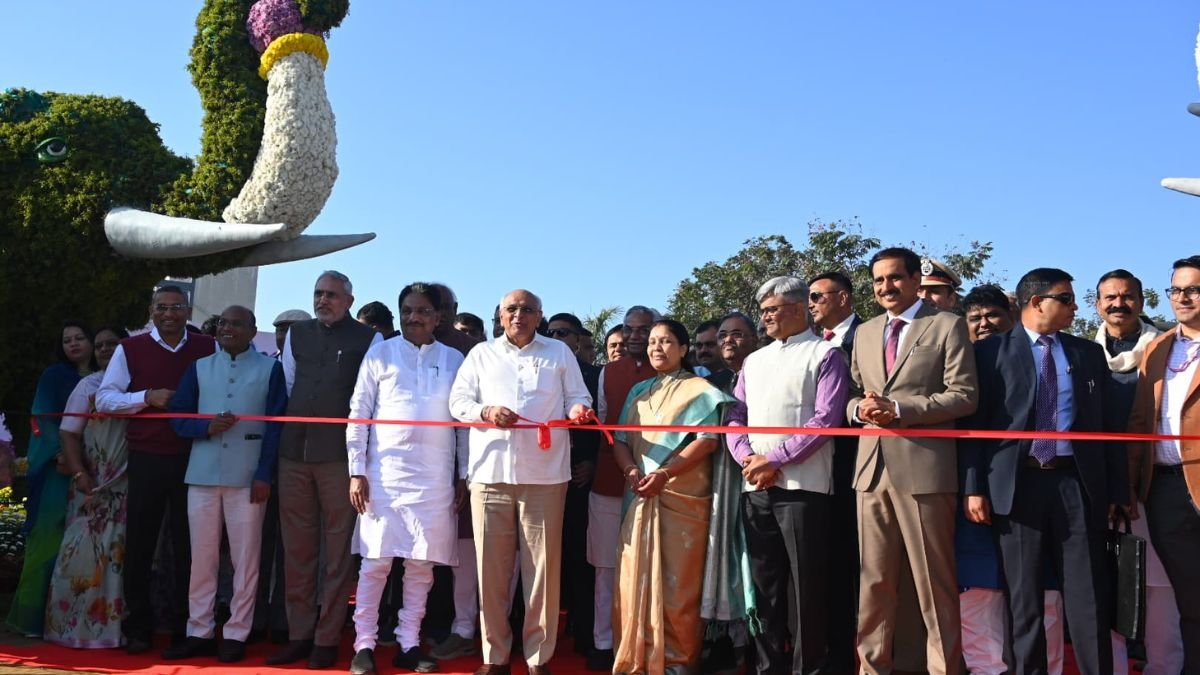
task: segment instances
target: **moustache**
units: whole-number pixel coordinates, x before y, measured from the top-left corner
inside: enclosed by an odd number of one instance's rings
[[[1107,310],[1106,309],[1106,313],[1111,315],[1116,314],[1123,314],[1127,315],[1133,313],[1128,308],[1122,307],[1114,307]]]

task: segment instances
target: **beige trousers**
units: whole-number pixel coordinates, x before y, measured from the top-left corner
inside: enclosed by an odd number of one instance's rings
[[[559,613],[562,526],[567,483],[547,485],[525,485],[472,483],[470,487],[472,514],[479,582],[483,660],[487,664],[500,665],[509,663],[513,637],[508,620],[514,559],[519,550],[521,576],[526,610],[522,638],[523,652],[528,665],[546,665],[553,655],[556,644]]]
[[[900,606],[898,582],[905,564],[910,567],[922,619],[927,631],[926,649],[928,672],[934,675],[959,673],[961,663],[961,638],[953,537],[957,499],[954,493],[914,495],[899,492],[892,486],[885,467],[880,466],[873,490],[857,492],[861,565],[858,636],[861,673],[884,675],[892,673],[897,619],[906,616],[905,608]]]

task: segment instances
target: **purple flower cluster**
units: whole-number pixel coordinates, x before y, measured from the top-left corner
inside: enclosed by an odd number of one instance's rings
[[[309,29],[304,26],[301,12],[295,0],[258,0],[250,9],[247,21],[247,28],[253,46],[260,54],[278,37],[291,33],[307,33],[320,35],[319,31]]]

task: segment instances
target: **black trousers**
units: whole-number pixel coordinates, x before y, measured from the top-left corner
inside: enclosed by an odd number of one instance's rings
[[[123,625],[124,632],[128,637],[151,640],[155,627],[151,598],[152,568],[160,531],[166,516],[166,530],[172,546],[174,569],[170,594],[171,601],[170,630],[173,636],[184,636],[188,614],[188,596],[190,573],[190,540],[187,511],[187,489],[184,478],[188,462],[188,454],[160,455],[130,450],[127,467],[128,484],[127,505],[126,561],[123,570],[124,595],[129,614]]]
[[[1145,509],[1151,539],[1172,585],[1181,617],[1181,630],[1184,648],[1184,673],[1200,673],[1200,513],[1191,498],[1183,475],[1156,470],[1152,479]]]
[[[860,568],[858,542],[857,498],[852,486],[853,474],[857,452],[857,437],[836,438],[832,472],[834,492],[831,498],[830,532],[828,541],[830,573],[828,620],[828,664],[825,672],[830,675],[851,674],[857,671],[856,639]]]
[[[829,595],[829,549],[830,495],[773,487],[766,490],[743,493],[741,504],[741,512],[762,633],[755,637],[756,669],[759,674],[820,672],[826,663]],[[788,617],[789,595],[794,601],[797,612],[797,635],[789,640]],[[788,656],[789,642],[793,652]]]
[[[284,554],[280,529],[278,483],[272,485],[272,490],[267,504],[263,524],[260,554],[260,566],[252,628],[257,631],[288,633],[285,601]]]
[[[1066,617],[1079,670],[1084,675],[1109,675],[1113,672],[1110,630],[1111,604],[1103,524],[1089,523],[1089,504],[1075,469],[1044,470],[1033,468],[1021,468],[1011,514],[993,516],[993,529],[997,537],[1000,559],[1012,621],[1014,672],[1018,675],[1045,675],[1048,671],[1043,621],[1046,561],[1048,556],[1061,583]]]
[[[588,563],[586,557],[588,513],[588,501],[591,488],[590,483],[580,488],[569,484],[565,501],[562,541],[561,591],[562,605],[568,614],[570,630],[576,652],[585,653],[591,649],[593,640],[595,568]]]

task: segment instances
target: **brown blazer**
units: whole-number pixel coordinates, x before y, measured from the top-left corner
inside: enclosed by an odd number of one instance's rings
[[[964,320],[953,313],[941,312],[924,302],[907,331],[891,378],[884,377],[884,332],[887,316],[883,314],[863,323],[857,330],[851,360],[851,374],[856,390],[847,407],[847,419],[853,419],[863,392],[872,391],[887,396],[899,404],[901,417],[888,426],[902,428],[953,428],[957,419],[973,413],[978,403],[978,383],[974,353]],[[882,437],[860,436],[853,488],[860,491],[871,491],[879,460],[883,461],[893,486],[901,492],[911,494],[956,493],[958,489],[957,452],[955,439]]]
[[[1157,433],[1160,417],[1163,381],[1168,357],[1175,341],[1177,330],[1169,330],[1148,345],[1139,368],[1139,377],[1128,429],[1129,433]],[[1150,441],[1131,441],[1127,443],[1131,492],[1144,502],[1147,498],[1155,461],[1155,451]],[[1184,475],[1193,503],[1200,506],[1200,440],[1185,440],[1179,442],[1184,465]],[[1181,435],[1200,435],[1200,368],[1190,384],[1182,409]]]

